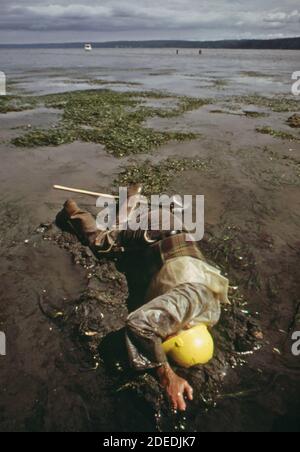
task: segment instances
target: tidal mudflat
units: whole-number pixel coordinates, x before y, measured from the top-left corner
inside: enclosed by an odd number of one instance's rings
[[[70,91],[50,93],[21,91],[19,73],[8,96],[0,98],[1,154],[0,184],[1,192],[0,329],[7,333],[8,355],[2,358],[0,431],[140,431],[232,431],[233,424],[236,431],[275,431],[299,428],[299,359],[291,354],[291,334],[299,328],[300,132],[292,116],[299,114],[299,101],[282,85],[277,93],[279,79],[274,80],[274,92],[257,93],[252,84],[255,77],[266,83],[261,67],[250,73],[240,67],[233,75],[246,84],[247,90],[229,93],[224,83],[217,83],[208,91],[191,95],[192,88],[183,93],[157,89],[168,76],[173,87],[177,75],[156,73],[161,71],[135,59],[138,75],[128,78],[124,60],[116,78],[123,85],[92,84]],[[205,194],[205,236],[201,246],[207,258],[220,266],[230,279],[232,306],[224,312],[215,334],[217,349],[215,360],[209,367],[195,369],[186,376],[195,386],[195,400],[184,415],[172,415],[153,376],[131,374],[126,367],[123,350],[116,346],[121,342],[115,332],[122,329],[128,310],[128,287],[124,274],[125,270],[132,269],[131,263],[108,261],[97,263],[92,254],[69,234],[58,230],[52,223],[66,196],[51,189],[54,183],[113,193],[119,185],[143,181],[147,193]],[[95,212],[93,200],[78,196],[81,205]],[[134,296],[138,297],[144,288],[137,286]],[[156,80],[151,87],[144,86],[151,78]],[[230,80],[228,73],[219,78]],[[30,74],[24,70],[27,81]]]

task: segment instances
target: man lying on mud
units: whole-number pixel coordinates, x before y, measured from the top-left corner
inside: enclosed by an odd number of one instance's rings
[[[207,363],[213,356],[213,340],[207,328],[213,327],[219,320],[221,312],[221,303],[228,303],[228,280],[221,276],[220,272],[206,262],[197,244],[189,239],[189,233],[173,229],[174,223],[174,213],[168,212],[171,216],[171,228],[167,231],[159,228],[146,231],[115,228],[103,231],[99,229],[93,215],[80,209],[74,201],[68,200],[58,218],[58,224],[66,223],[71,226],[81,241],[90,247],[99,258],[103,255],[134,252],[136,256],[140,256],[142,269],[147,275],[149,282],[146,298],[140,300],[139,308],[128,316],[126,324],[126,342],[130,364],[135,369],[139,371],[154,369],[161,385],[165,389],[174,409],[183,411],[187,408],[185,398],[193,400],[193,389],[186,380],[178,376],[172,369],[168,361],[168,357],[178,365],[186,368]],[[129,199],[140,192],[140,187],[134,186],[127,191]]]

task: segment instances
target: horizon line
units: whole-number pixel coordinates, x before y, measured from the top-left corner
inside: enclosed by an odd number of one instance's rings
[[[141,40],[137,39],[120,39],[116,40],[96,41],[90,41],[91,44],[99,44],[122,43],[137,43],[164,42],[169,43],[174,42],[181,43],[207,43],[230,42],[234,41],[238,42],[247,41],[274,41],[279,40],[300,39],[300,35],[295,36],[264,38],[232,38],[210,39],[203,39],[199,40],[193,39],[154,39]],[[39,46],[46,45],[52,45],[75,44],[84,44],[89,41],[60,41],[61,42],[33,42],[23,43],[19,42],[11,43],[0,43],[0,47],[9,46],[17,46],[39,45]]]

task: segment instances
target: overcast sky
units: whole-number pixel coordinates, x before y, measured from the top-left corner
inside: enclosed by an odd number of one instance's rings
[[[28,0],[0,0],[0,43],[49,42],[74,41],[100,41],[126,39],[134,40],[149,39],[187,39],[196,40],[232,38],[265,38],[295,36],[300,36],[300,5],[299,0],[155,0],[57,0],[50,1]]]

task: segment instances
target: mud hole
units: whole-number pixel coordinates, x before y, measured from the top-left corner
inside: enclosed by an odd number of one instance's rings
[[[173,413],[152,372],[139,374],[129,370],[123,334],[128,310],[134,309],[135,303],[134,299],[141,296],[146,286],[137,276],[137,268],[133,266],[138,256],[127,256],[124,261],[109,259],[97,260],[91,250],[79,243],[76,237],[69,233],[60,231],[54,224],[42,225],[37,231],[35,241],[47,243],[49,247],[59,247],[71,254],[73,263],[85,271],[85,286],[79,297],[68,301],[54,298],[46,292],[39,294],[39,306],[43,313],[61,332],[62,336],[72,340],[81,358],[81,371],[88,373],[97,381],[108,381],[111,387],[110,402],[118,407],[119,416],[109,419],[111,431],[118,428],[124,431],[141,430],[152,431],[201,430],[200,414],[207,415],[217,406],[220,400],[243,397],[249,393],[249,389],[226,395],[224,389],[228,380],[234,377],[236,368],[241,368],[246,362],[248,357],[263,346],[262,335],[258,319],[248,311],[247,303],[236,287],[232,292],[232,305],[223,309],[222,318],[219,324],[213,331],[216,342],[216,352],[214,360],[208,365],[187,370],[177,369],[178,373],[190,381],[195,391],[195,399],[186,414]],[[97,429],[97,418],[103,414],[103,403],[96,413],[90,414],[90,406],[85,407],[89,413],[88,429]],[[216,245],[208,239],[205,245],[207,254],[211,254]],[[80,430],[87,428],[83,421],[85,416],[82,416],[82,422],[77,418],[76,422]],[[134,280],[140,285],[132,284],[130,272],[135,274]],[[129,284],[122,272],[126,267]]]

